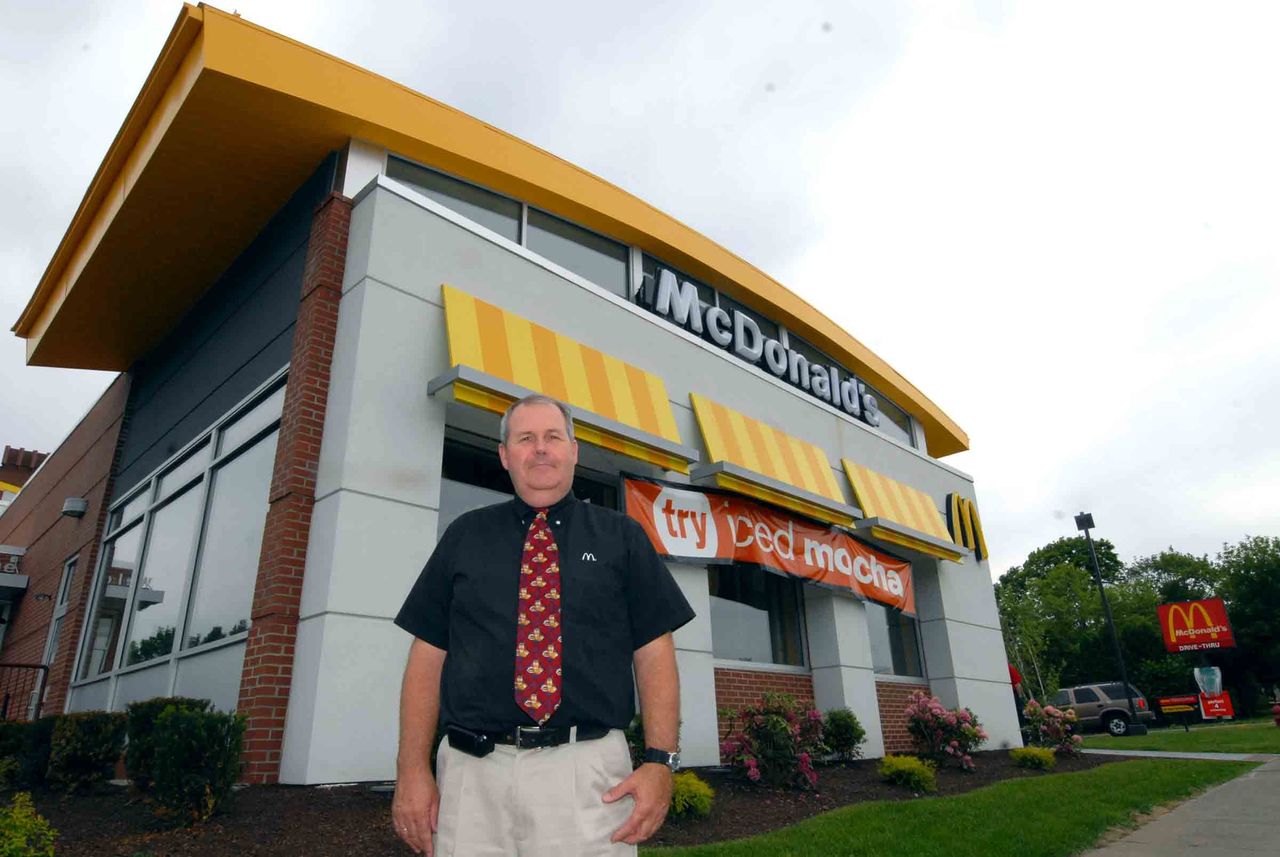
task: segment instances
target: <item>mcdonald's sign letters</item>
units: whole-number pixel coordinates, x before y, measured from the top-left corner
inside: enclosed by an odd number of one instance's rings
[[[1159,605],[1156,609],[1167,652],[1183,652],[1236,647],[1223,600],[1219,598]]]
[[[952,493],[947,496],[946,505],[946,523],[953,542],[960,546],[973,550],[977,560],[987,559],[988,552],[980,519],[974,502],[958,494]]]

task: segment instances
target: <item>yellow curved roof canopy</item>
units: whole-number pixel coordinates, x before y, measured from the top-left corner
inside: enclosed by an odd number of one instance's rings
[[[123,370],[155,346],[328,153],[355,137],[500,191],[644,249],[787,326],[873,384],[922,422],[931,455],[942,456],[969,448],[967,435],[929,399],[867,348],[795,294],[723,247],[602,179],[487,124],[375,74],[210,7],[184,5],[167,42],[14,330],[27,341],[31,364]]]

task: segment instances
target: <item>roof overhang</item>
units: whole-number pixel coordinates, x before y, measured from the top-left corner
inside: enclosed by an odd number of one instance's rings
[[[640,247],[716,287],[791,328],[881,390],[923,423],[930,455],[943,456],[969,448],[967,434],[923,394],[865,346],[788,289],[716,243],[602,179],[472,117],[361,68],[203,4],[183,7],[156,63],[109,150],[14,331],[27,342],[29,364],[123,371],[156,346],[329,152],[357,138],[490,187]]]

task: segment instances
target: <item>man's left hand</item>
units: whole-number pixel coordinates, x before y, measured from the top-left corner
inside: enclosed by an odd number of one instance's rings
[[[611,803],[628,794],[633,796],[635,803],[633,811],[625,823],[611,836],[611,841],[638,844],[647,840],[660,829],[668,812],[673,790],[673,772],[664,765],[655,763],[644,763],[623,781],[603,795],[604,802]]]

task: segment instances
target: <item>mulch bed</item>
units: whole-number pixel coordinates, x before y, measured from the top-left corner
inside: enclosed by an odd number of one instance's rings
[[[68,799],[53,793],[36,793],[35,805],[59,832],[57,854],[71,857],[164,857],[183,855],[210,857],[242,857],[246,855],[307,855],[311,857],[412,854],[392,833],[389,822],[391,795],[361,786],[329,788],[272,786],[248,788],[237,793],[230,812],[194,829],[175,829],[154,816],[151,806],[130,788],[105,787],[97,793]],[[691,845],[747,837],[772,830],[838,807],[865,801],[918,799],[907,790],[881,782],[874,759],[820,768],[819,792],[809,793],[761,789],[720,770],[698,771],[717,791],[710,818],[698,821],[669,821],[649,845]],[[954,795],[1007,779],[1046,775],[1014,767],[1004,750],[975,754],[978,770],[967,774],[951,767],[938,771],[938,796]],[[1116,761],[1121,757],[1091,755],[1060,759],[1055,773],[1083,770]]]

